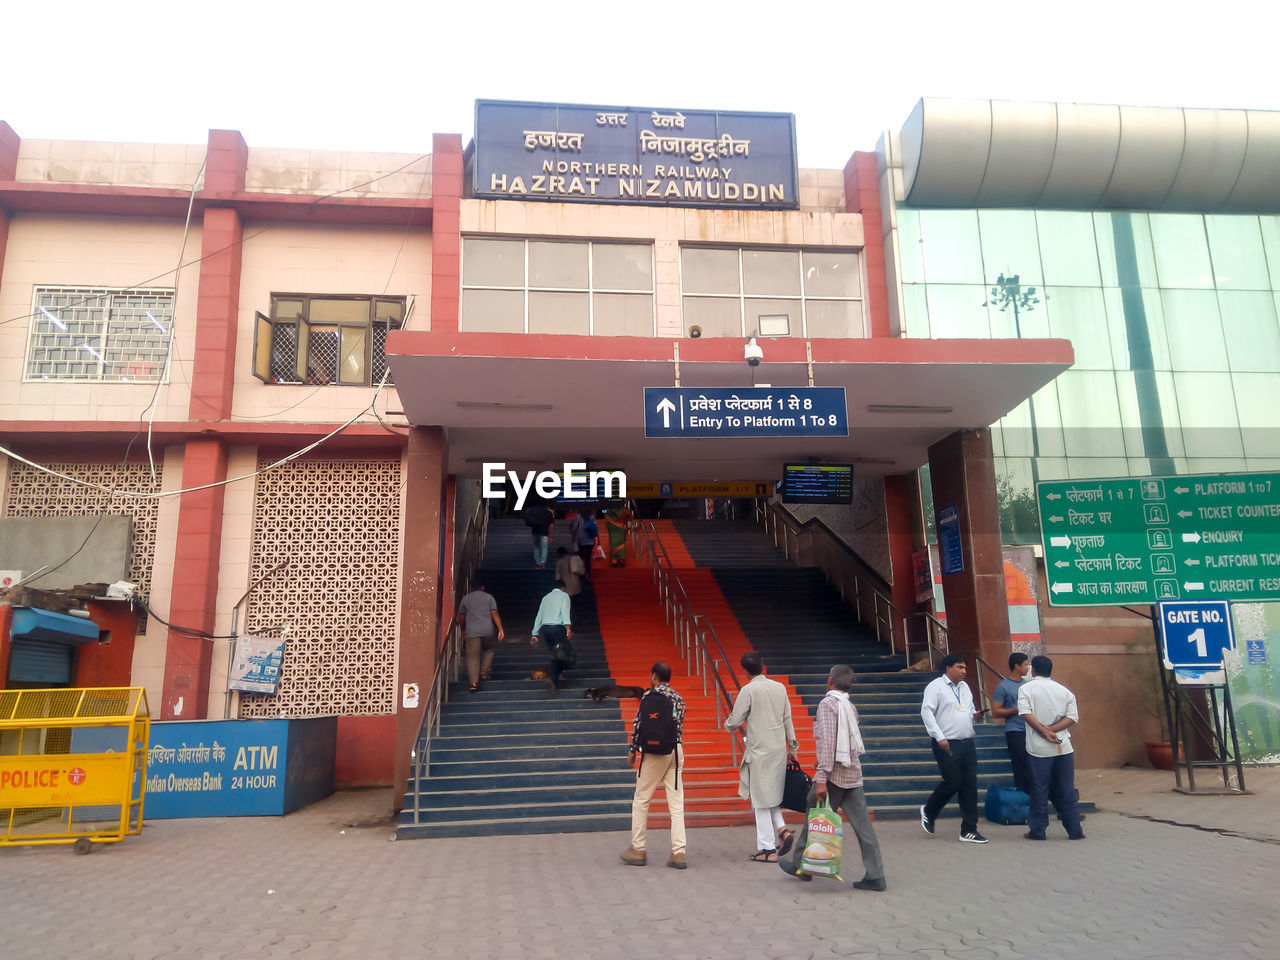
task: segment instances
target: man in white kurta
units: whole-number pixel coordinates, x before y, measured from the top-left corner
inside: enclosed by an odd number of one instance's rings
[[[754,810],[757,828],[757,851],[751,859],[767,862],[776,862],[778,841],[784,837],[785,824],[781,811],[787,755],[798,750],[786,686],[764,676],[761,655],[753,651],[743,655],[740,663],[751,679],[737,694],[732,712],[724,725],[729,731],[744,725],[745,744],[740,773],[740,796],[749,799]]]

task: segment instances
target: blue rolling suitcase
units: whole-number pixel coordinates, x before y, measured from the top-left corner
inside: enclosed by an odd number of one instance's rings
[[[992,785],[987,792],[985,802],[985,816],[988,821],[1002,825],[1023,824],[1027,822],[1029,806],[1029,795],[1011,786]]]

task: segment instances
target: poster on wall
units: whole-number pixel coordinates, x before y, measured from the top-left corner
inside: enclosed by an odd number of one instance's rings
[[[916,549],[912,553],[912,568],[916,602],[921,603],[934,598],[933,578],[929,546]]]
[[[238,637],[229,679],[229,689],[244,692],[276,695],[279,683],[285,643],[284,638],[263,638],[246,635]]]
[[[1235,648],[1223,652],[1222,659],[1236,726],[1241,762],[1255,764],[1280,764],[1280,671],[1276,664],[1276,653],[1280,648],[1280,613],[1273,604],[1236,604],[1231,605],[1232,621],[1237,642]]]

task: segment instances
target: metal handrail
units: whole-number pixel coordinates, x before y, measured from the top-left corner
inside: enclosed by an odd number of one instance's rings
[[[454,613],[448,625],[440,631],[435,653],[435,667],[423,713],[423,718],[410,759],[410,768],[413,781],[413,824],[420,824],[420,780],[429,776],[430,741],[433,733],[439,735],[442,711],[449,698],[449,683],[458,680],[458,670],[464,647],[464,623],[461,612],[457,607],[458,600],[471,590],[483,553],[488,527],[488,501],[480,499],[468,522],[457,564],[454,585]]]
[[[827,563],[817,563],[828,582],[837,586],[843,599],[852,604],[859,620],[867,624],[866,607],[878,642],[888,642],[891,657],[897,653],[893,626],[900,626],[905,666],[911,666],[910,621],[917,617],[925,617],[930,665],[932,669],[935,649],[945,653],[949,648],[947,627],[927,612],[904,614],[885,591],[883,577],[873,569],[821,519],[813,518],[802,522],[780,503],[757,499],[755,510],[756,521],[765,525],[766,532],[789,559],[799,552],[799,535],[806,531],[820,535],[819,549]],[[845,589],[851,579],[851,590]]]
[[[709,618],[695,610],[652,521],[639,521],[634,527],[637,558],[648,558],[664,613],[664,622],[673,629],[673,642],[693,673],[701,677],[704,697],[711,691],[716,707],[717,726],[722,725],[732,711],[733,700],[721,674],[722,664],[736,690],[741,688]],[[739,731],[730,731],[732,763],[738,764],[743,739]],[[709,634],[720,657],[712,657],[707,642]]]
[[[928,646],[929,665],[931,670],[936,669],[934,654],[938,653],[942,659],[949,654],[949,634],[948,629],[937,617],[926,611],[919,611],[911,615],[911,619],[920,618],[925,620],[926,639]]]
[[[981,683],[981,668],[984,667],[998,678],[998,683],[1006,678],[982,658],[975,654],[975,659],[979,669],[979,675],[977,683],[981,700],[982,709],[986,711],[985,718],[987,722],[996,720],[989,712],[994,703]],[[999,722],[1004,723],[1004,718],[1000,718]]]

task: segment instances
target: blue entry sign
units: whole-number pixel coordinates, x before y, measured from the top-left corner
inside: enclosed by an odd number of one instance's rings
[[[646,438],[848,437],[848,418],[844,387],[660,388],[648,388],[644,388],[644,421]]]
[[[1163,602],[1158,604],[1160,627],[1166,665],[1175,668],[1197,668],[1218,669],[1222,668],[1223,652],[1234,648],[1229,601],[1198,601],[1194,602]]]
[[[482,198],[764,209],[798,208],[794,118],[791,114],[706,111],[477,100],[472,194]]]
[[[963,572],[963,553],[958,520],[958,507],[950,504],[937,512],[936,521],[942,572],[945,576]]]

